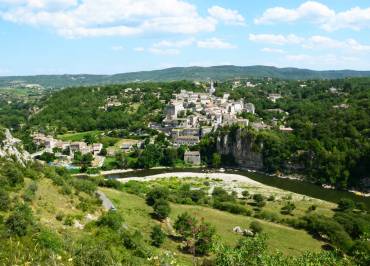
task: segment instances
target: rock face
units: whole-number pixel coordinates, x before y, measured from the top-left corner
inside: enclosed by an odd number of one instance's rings
[[[251,136],[245,135],[243,136],[240,129],[238,129],[235,134],[235,136],[225,135],[219,135],[217,138],[217,149],[220,154],[233,156],[237,164],[242,167],[254,169],[259,170],[263,169],[263,160],[261,151],[262,149],[262,145],[255,142]]]
[[[3,129],[4,131],[4,137],[2,141],[0,143],[0,157],[12,157],[16,159],[17,161],[23,165],[28,161],[31,159],[30,154],[22,149],[21,142],[20,140],[13,137],[8,129]]]

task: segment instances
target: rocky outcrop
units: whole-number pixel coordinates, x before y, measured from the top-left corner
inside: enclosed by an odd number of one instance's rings
[[[31,159],[30,154],[26,151],[23,150],[20,140],[13,137],[8,129],[0,129],[1,130],[3,130],[2,134],[3,138],[0,143],[0,157],[6,157],[13,158],[23,165],[28,161]]]
[[[241,133],[243,131],[239,129],[233,134],[219,135],[217,138],[217,149],[220,154],[233,156],[236,163],[241,167],[249,168],[259,170],[263,168],[262,148],[262,144],[256,142],[251,135]]]

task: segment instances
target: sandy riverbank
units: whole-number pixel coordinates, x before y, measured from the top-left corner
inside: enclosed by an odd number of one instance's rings
[[[184,172],[173,172],[171,173],[165,173],[154,175],[147,176],[143,177],[132,177],[122,178],[118,179],[119,181],[124,183],[130,180],[145,181],[149,181],[163,178],[176,177],[181,178],[192,177],[216,179],[220,179],[227,182],[241,182],[253,185],[263,186],[267,186],[263,184],[247,177],[242,175],[225,173],[206,173]]]

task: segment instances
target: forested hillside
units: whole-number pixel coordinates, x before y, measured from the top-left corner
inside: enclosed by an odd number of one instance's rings
[[[217,93],[221,93],[226,91],[231,93],[231,97],[248,99],[255,103],[257,115],[268,123],[275,124],[275,130],[256,131],[250,128],[243,129],[243,134],[259,147],[258,143],[263,143],[262,153],[265,170],[274,173],[278,171],[286,173],[300,171],[316,182],[331,184],[341,188],[345,188],[354,185],[368,187],[368,178],[370,174],[370,129],[370,79],[347,79],[349,80],[325,81],[311,81],[302,86],[295,82],[280,83],[266,87],[266,91],[259,89],[254,90],[242,88],[231,90],[226,86]],[[266,92],[278,92],[284,97],[275,103],[266,99]],[[214,139],[220,134],[235,136],[235,127],[221,129],[215,134]],[[293,133],[285,133],[278,130],[281,123],[292,128]],[[214,145],[216,141],[203,140],[204,143]],[[281,109],[289,114],[288,115],[281,113]],[[257,118],[248,116],[252,120]]]
[[[58,88],[72,86],[81,86],[111,84],[135,82],[162,81],[191,80],[195,80],[204,81],[210,79],[224,81],[229,79],[242,78],[270,77],[274,78],[298,80],[313,79],[336,79],[350,77],[366,77],[370,76],[370,71],[341,70],[317,71],[307,69],[291,68],[280,68],[268,66],[237,66],[227,65],[225,66],[199,67],[195,66],[191,67],[178,67],[159,70],[135,72],[111,75],[90,75],[86,74],[74,75],[49,75],[4,77],[0,77],[0,87],[6,87],[15,82],[38,84],[48,88]]]

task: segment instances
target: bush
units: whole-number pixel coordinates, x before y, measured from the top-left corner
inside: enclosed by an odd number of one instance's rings
[[[164,233],[159,225],[155,225],[152,229],[151,236],[150,234],[151,240],[151,242],[153,246],[160,247],[163,243],[166,237],[165,233]]]
[[[356,209],[360,210],[361,211],[366,211],[367,208],[365,203],[363,202],[356,202]]]
[[[254,194],[253,196],[253,200],[254,200],[257,207],[261,208],[265,206],[266,205],[265,198],[260,194]]]
[[[62,242],[58,235],[55,233],[46,229],[42,229],[36,236],[35,239],[37,243],[43,247],[51,250],[55,252],[61,250],[62,246]]]
[[[138,256],[139,257],[145,258],[149,257],[150,252],[149,251],[141,233],[138,231],[136,231],[132,234],[126,231],[123,231],[121,235],[121,236],[123,240],[124,247],[128,249],[133,250],[134,255]]]
[[[96,223],[99,226],[103,226],[108,227],[114,230],[117,230],[121,228],[123,223],[123,219],[121,215],[116,211],[114,211],[110,210],[99,218]]]
[[[87,193],[91,195],[92,194],[96,191],[97,188],[97,184],[89,180],[85,179],[74,179],[72,183],[73,186],[76,190],[81,191]]]
[[[33,221],[33,216],[31,208],[26,204],[19,204],[21,205],[17,205],[13,213],[11,213],[5,223],[9,232],[14,235],[23,236],[27,234],[29,226],[33,224],[34,220]]]
[[[8,210],[10,202],[10,200],[9,193],[6,191],[2,189],[0,189],[0,211],[4,211]]]
[[[317,209],[317,205],[313,204],[314,205],[309,206],[308,211],[309,212],[315,211]]]
[[[168,201],[167,201],[163,199],[158,199],[153,206],[154,213],[157,218],[161,220],[167,218],[171,210]]]
[[[55,217],[57,219],[55,220],[62,221],[64,217],[64,214],[60,212],[58,213],[57,213]]]
[[[331,218],[320,215],[314,215],[305,216],[304,219],[306,222],[306,229],[311,233],[317,236],[326,236],[332,244],[336,246],[344,251],[348,251],[349,247],[352,245],[352,241],[350,237],[341,224]]]
[[[225,211],[235,214],[239,214],[249,216],[252,214],[251,210],[250,210],[244,206],[240,205],[236,203],[230,202],[220,202],[216,201],[213,205],[214,208]]]
[[[196,226],[197,222],[196,218],[192,217],[189,213],[185,212],[185,213],[180,214],[177,218],[174,224],[174,227],[177,233],[178,233],[185,239],[190,236],[193,235],[193,228]]]
[[[211,249],[213,244],[213,237],[215,233],[215,228],[209,224],[203,222],[197,227],[196,231],[196,235],[195,239],[194,250],[196,255],[207,255]]]
[[[250,225],[250,229],[255,233],[261,233],[263,230],[261,223],[257,221],[252,221]]]
[[[72,226],[74,224],[74,220],[75,220],[73,216],[71,215],[67,215],[64,220],[64,223],[63,224],[68,226]]]
[[[36,182],[32,182],[27,188],[22,196],[22,197],[24,200],[29,202],[33,200],[34,197],[38,187],[37,188],[37,184]]]
[[[273,222],[277,222],[279,221],[279,217],[277,213],[268,211],[263,211],[261,212],[256,214],[255,217],[261,219],[262,219]]]
[[[153,206],[156,202],[157,200],[161,199],[166,201],[168,199],[169,195],[169,191],[167,188],[163,187],[155,187],[149,191],[146,196],[146,202],[149,206]]]
[[[296,208],[295,204],[291,202],[287,202],[281,209],[281,214],[287,215],[292,213],[295,208]]]
[[[245,198],[248,198],[250,195],[248,191],[247,190],[243,190],[242,192],[242,196]]]
[[[355,205],[355,202],[354,204],[353,200],[346,198],[342,198],[344,199],[340,199],[340,201],[338,203],[338,210],[342,211],[346,211],[354,209]]]
[[[274,195],[270,195],[267,200],[270,201],[275,201],[275,196]]]
[[[212,193],[212,196],[215,201],[225,202],[228,201],[235,201],[235,197],[231,194],[229,194],[226,190],[221,187],[215,187]]]

